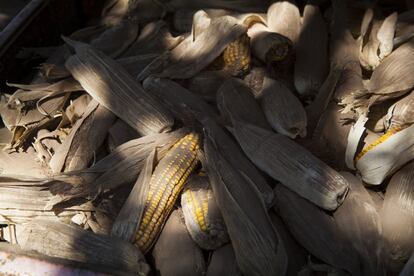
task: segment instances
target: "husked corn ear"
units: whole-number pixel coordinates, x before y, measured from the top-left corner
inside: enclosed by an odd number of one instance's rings
[[[228,72],[234,76],[242,76],[249,72],[251,60],[250,49],[250,39],[247,34],[243,34],[238,38],[234,41],[229,43],[223,52],[222,57],[224,65],[224,70]]]
[[[154,242],[173,207],[176,200],[183,187],[186,180],[195,167],[197,163],[196,157],[199,146],[199,136],[195,133],[190,133],[177,142],[173,147],[159,163],[155,169],[150,181],[150,186],[142,217],[136,237],[135,242],[144,253],[147,252]]]
[[[194,241],[202,248],[208,250],[216,249],[225,243],[229,241],[227,230],[220,211],[215,200],[212,189],[211,188],[207,176],[203,176],[195,175],[188,180],[187,185],[181,196],[181,204],[187,229]]]

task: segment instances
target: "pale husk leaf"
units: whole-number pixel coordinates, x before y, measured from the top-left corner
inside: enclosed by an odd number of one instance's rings
[[[269,6],[267,13],[267,23],[270,30],[277,33],[289,38],[293,43],[295,45],[298,39],[301,27],[301,19],[299,10],[296,5],[295,1],[278,1]]]

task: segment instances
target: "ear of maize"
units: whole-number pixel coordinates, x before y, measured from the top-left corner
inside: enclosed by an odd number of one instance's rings
[[[216,249],[229,241],[227,230],[220,211],[218,207],[212,190],[208,181],[208,177],[204,176],[195,175],[190,177],[182,194],[181,199],[181,204],[187,229],[194,241],[202,248],[208,250],[212,250]]]
[[[190,133],[177,142],[173,147],[159,163],[155,169],[150,181],[148,193],[143,213],[136,236],[135,242],[142,251],[146,253],[153,244],[158,236],[182,189],[186,180],[195,167],[197,163],[196,157],[199,146],[199,136],[195,133]]]
[[[65,64],[66,68],[71,72],[75,79],[79,81],[84,89],[98,102],[110,110],[136,130],[142,135],[146,135],[169,130],[173,124],[173,119],[167,110],[164,109],[150,94],[143,90],[140,84],[135,80],[116,62],[99,51],[95,50],[90,46],[86,44],[70,40],[66,38],[66,42],[75,48],[76,54],[68,59]]]

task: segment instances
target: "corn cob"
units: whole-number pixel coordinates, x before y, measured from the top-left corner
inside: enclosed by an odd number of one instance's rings
[[[173,147],[160,162],[156,168],[150,181],[148,194],[144,210],[138,231],[136,235],[135,242],[143,252],[147,252],[153,244],[168,216],[172,209],[177,198],[183,187],[186,180],[197,164],[196,154],[199,147],[199,136],[194,133],[190,133],[176,143]]]
[[[136,130],[142,135],[161,132],[170,129],[173,123],[173,119],[167,110],[166,110],[156,102],[152,95],[143,90],[140,84],[129,75],[123,68],[110,58],[86,44],[70,40],[66,38],[65,41],[75,49],[76,54],[68,59],[65,64],[66,67],[71,73],[81,84],[84,89],[98,102],[110,110]]]
[[[155,244],[151,254],[154,260],[154,264],[155,270],[159,271],[160,275],[170,276],[187,275],[200,276],[205,275],[206,266],[202,250],[197,245],[192,239],[187,230],[183,220],[183,215],[180,209],[178,209],[173,211],[166,222],[165,226],[162,230],[159,238]]]
[[[234,125],[234,131],[235,136],[246,155],[261,169],[290,189],[322,208],[329,210],[335,210],[344,200],[348,190],[349,185],[347,181],[337,172],[296,143],[283,135],[279,134],[244,123],[238,122]]]
[[[193,176],[188,180],[187,185],[181,197],[181,204],[187,229],[194,241],[202,248],[208,250],[212,250],[216,249],[225,243],[229,241],[226,227],[214,197],[213,192],[206,176]]]
[[[233,76],[242,76],[246,74],[250,69],[251,58],[250,51],[250,39],[247,34],[243,34],[238,38],[234,41],[229,43],[223,52],[222,57],[224,64],[224,70],[228,72]]]

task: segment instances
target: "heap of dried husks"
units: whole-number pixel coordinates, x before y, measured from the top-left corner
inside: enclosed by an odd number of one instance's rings
[[[414,270],[414,47],[414,12],[403,4],[386,1],[280,1],[256,0],[236,1],[204,0],[138,1],[108,0],[96,25],[88,26],[62,38],[64,43],[49,54],[30,84],[8,83],[16,92],[0,96],[0,112],[4,126],[0,130],[0,260],[0,274],[17,273],[13,266],[24,260],[33,266],[76,273],[93,272],[108,275],[259,275],[412,275]]]

